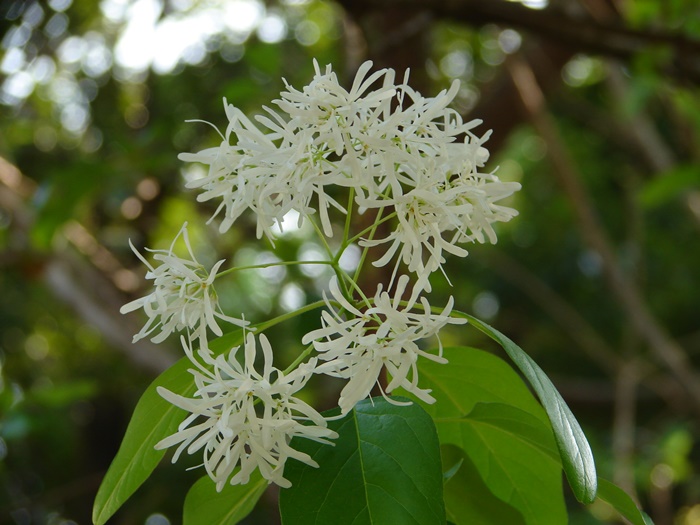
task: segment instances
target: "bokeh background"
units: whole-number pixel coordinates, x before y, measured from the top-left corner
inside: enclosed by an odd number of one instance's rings
[[[0,524],[89,524],[93,497],[120,441],[134,405],[150,381],[179,356],[177,340],[159,346],[130,340],[145,319],[117,313],[121,305],[145,292],[144,269],[127,244],[165,249],[187,219],[196,251],[204,264],[226,258],[238,265],[314,256],[320,249],[308,231],[291,228],[279,239],[277,255],[255,237],[254,223],[245,217],[223,238],[206,221],[212,211],[183,186],[204,168],[178,161],[176,154],[215,145],[220,139],[211,127],[187,119],[203,119],[225,129],[223,96],[249,114],[257,113],[283,90],[282,77],[299,89],[313,77],[312,59],[331,64],[346,84],[363,60],[372,59],[377,67],[411,68],[411,84],[429,96],[461,79],[456,105],[466,118],[482,118],[481,133],[492,128],[490,165],[502,179],[522,182],[523,190],[511,201],[521,215],[498,229],[497,245],[474,245],[468,258],[447,263],[453,286],[436,278],[436,297],[455,296],[456,307],[490,322],[525,348],[551,376],[590,437],[600,472],[637,497],[659,525],[700,525],[700,379],[700,164],[700,3],[696,0],[337,0],[1,0],[0,16]],[[225,309],[260,321],[319,298],[328,277],[317,266],[250,272],[226,281],[218,290]],[[111,521],[116,524],[180,524],[183,495],[200,474],[166,462]],[[302,335],[318,324],[318,316],[311,313],[270,332],[280,366],[294,358]],[[604,504],[585,509],[571,499],[571,524],[617,523]],[[268,492],[246,523],[276,524],[275,489]],[[447,341],[495,350],[472,329],[447,334]],[[324,409],[334,404],[337,384],[316,385],[316,404]]]

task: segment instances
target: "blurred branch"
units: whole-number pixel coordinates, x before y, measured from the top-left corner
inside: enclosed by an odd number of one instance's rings
[[[636,419],[637,391],[640,379],[640,364],[637,359],[633,358],[623,361],[616,378],[615,385],[615,396],[612,438],[612,445],[614,460],[614,481],[629,494],[636,496],[634,473],[634,462]]]
[[[559,92],[558,97],[557,111],[568,116],[605,139],[608,143],[613,144],[627,153],[638,170],[653,177],[661,177],[669,175],[671,171],[679,165],[678,158],[668,145],[650,117],[644,113],[639,113],[633,116],[627,117],[602,110],[597,106],[580,98]],[[608,84],[614,99],[613,106],[618,107],[623,105],[628,89],[627,83],[618,65],[609,65],[608,70]],[[700,192],[687,189],[683,201],[690,216],[698,227],[700,226]],[[617,77],[623,82],[621,86],[610,76]],[[679,123],[677,127],[684,127]]]
[[[391,8],[402,9],[421,9],[430,11],[434,16],[474,26],[482,26],[489,23],[500,24],[529,32],[543,38],[571,48],[575,52],[596,54],[628,61],[634,58],[637,54],[655,49],[662,49],[670,54],[671,59],[663,62],[662,73],[675,77],[687,79],[700,84],[700,61],[696,60],[700,53],[700,42],[675,34],[653,30],[642,30],[632,29],[614,21],[597,21],[586,15],[570,13],[553,7],[537,10],[529,8],[517,2],[501,0],[340,0],[340,4],[350,12],[358,14]]]
[[[522,106],[535,129],[546,142],[555,173],[572,205],[585,240],[599,255],[613,294],[621,306],[633,328],[648,345],[657,360],[665,365],[684,387],[692,399],[696,410],[700,411],[700,382],[695,376],[685,351],[673,340],[652,314],[637,286],[623,271],[609,239],[594,210],[591,200],[582,184],[580,175],[559,136],[554,123],[546,111],[545,100],[530,66],[521,58],[513,57],[505,63],[521,96]]]
[[[570,378],[560,380],[561,385],[566,384],[568,391],[567,399],[572,398],[580,401],[617,402],[620,377],[627,377],[625,369],[630,365],[619,354],[577,310],[562,296],[527,268],[505,253],[491,247],[488,259],[490,268],[521,291],[553,319],[581,350],[609,376],[616,380],[616,392],[600,392],[598,398],[592,393],[586,394],[587,389],[593,391],[595,387],[576,387]],[[634,363],[635,378],[638,383],[644,376],[644,385],[670,406],[683,406],[684,392],[679,386],[678,382],[669,375],[654,374],[657,366],[636,356]]]
[[[625,152],[630,158],[636,168],[643,172],[653,173],[657,168],[657,163],[661,159],[643,148],[629,122],[614,118],[608,107],[602,108],[590,101],[563,91],[557,94],[556,107],[557,112],[566,116],[605,139],[606,143],[615,145],[615,147]]]
[[[18,168],[0,156],[0,187],[5,186],[15,195],[15,198],[28,198],[32,196],[36,188],[36,184],[30,179],[22,174]]]
[[[97,329],[111,346],[120,350],[130,361],[144,369],[158,374],[174,363],[176,359],[162,348],[147,340],[142,340],[132,343],[132,334],[140,330],[131,319],[122,319],[119,309],[124,302],[121,296],[103,275],[78,257],[72,257],[66,254],[52,256],[44,271],[45,282],[56,296],[71,307],[89,325]]]
[[[654,172],[663,172],[672,168],[677,162],[674,154],[660,135],[648,115],[642,112],[637,113],[627,116],[624,128],[627,132],[628,137],[636,143],[639,153],[643,155],[648,164]],[[629,84],[622,71],[620,65],[609,61],[606,68],[606,82],[616,107],[624,107],[624,102],[630,98],[630,91]]]
[[[655,176],[666,176],[678,163],[677,158],[646,113],[639,112],[628,117],[629,125],[624,127],[628,130],[628,135],[635,143],[638,150],[646,159]],[[628,97],[630,92],[629,83],[618,64],[610,63],[607,68],[607,85],[617,104],[621,106]],[[700,225],[700,209],[697,204],[700,194],[696,191],[691,191],[685,196],[684,200],[686,207],[695,221],[696,225]]]
[[[356,61],[359,57],[358,52],[364,51],[363,60],[371,59],[377,68],[390,67],[396,71],[399,80],[403,80],[403,74],[407,69],[411,72],[409,83],[418,91],[426,91],[429,81],[425,65],[429,55],[430,45],[429,38],[433,17],[431,13],[419,5],[408,7],[387,5],[385,9],[354,12],[351,5],[346,5],[346,11],[352,15],[346,23],[347,28],[352,29],[355,21],[355,29],[361,29],[362,38],[350,33],[354,41],[348,44],[359,44],[360,49],[354,49],[351,58]]]
[[[167,350],[143,339],[132,345],[131,335],[139,330],[134,321],[121,315],[118,310],[125,301],[116,287],[114,279],[126,275],[116,259],[104,246],[99,245],[78,222],[71,222],[66,232],[69,240],[103,270],[108,267],[114,271],[111,280],[93,266],[66,250],[45,254],[32,253],[29,237],[34,217],[26,202],[33,194],[36,186],[31,179],[25,176],[12,164],[0,157],[0,208],[10,215],[13,241],[7,262],[22,264],[31,260],[40,271],[50,290],[61,300],[72,307],[86,323],[98,329],[108,343],[120,351],[133,363],[156,374],[162,372],[176,360]]]
[[[622,328],[621,347],[621,364],[615,378],[615,398],[613,410],[612,437],[613,467],[613,480],[629,494],[636,499],[634,454],[635,456],[637,398],[640,381],[648,375],[650,367],[641,353],[641,339],[637,330],[627,324]],[[641,256],[645,231],[643,225],[643,213],[637,198],[638,190],[637,174],[633,173],[622,178],[622,182],[626,237],[623,242],[627,249],[628,256],[626,262],[627,275],[631,283],[641,286],[644,280],[646,272],[645,262]]]
[[[502,277],[521,290],[557,323],[588,356],[595,363],[610,375],[614,375],[622,364],[615,351],[585,318],[559,294],[533,273],[515,259],[502,252],[492,248],[489,257],[489,266],[497,272]]]

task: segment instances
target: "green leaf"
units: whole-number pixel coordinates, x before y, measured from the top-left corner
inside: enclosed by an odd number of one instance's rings
[[[183,358],[157,377],[144,393],[137,404],[119,449],[99,488],[93,508],[93,521],[95,525],[103,525],[151,474],[166,452],[153,449],[160,440],[176,432],[179,424],[186,415],[183,411],[165,400],[157,393],[156,388],[162,386],[175,393],[185,396],[192,395],[196,389],[189,370],[191,363],[187,358]],[[217,353],[241,343],[241,334],[239,330],[225,335],[210,343],[210,349]]]
[[[700,168],[695,165],[682,165],[674,168],[649,181],[644,186],[642,190],[639,194],[639,201],[644,207],[648,209],[657,207],[670,201],[687,190],[700,187]]]
[[[494,355],[475,348],[444,348],[444,356],[450,361],[447,365],[426,361],[420,363],[420,382],[423,387],[431,388],[436,401],[433,405],[423,405],[435,421],[441,444],[452,444],[461,448],[474,466],[489,491],[506,505],[515,509],[527,524],[558,525],[567,521],[561,478],[561,464],[549,421],[543,409],[511,366]],[[465,509],[464,512],[479,513],[480,509]]]
[[[165,437],[176,432],[178,424],[184,419],[185,413],[162,398],[156,391],[156,386],[162,386],[181,395],[187,395],[194,392],[195,386],[191,376],[187,371],[190,365],[188,358],[182,358],[157,378],[143,394],[135,409],[120,447],[105,476],[97,493],[93,509],[93,521],[95,525],[103,525],[150,475],[166,452],[154,450],[155,444]]]
[[[36,196],[34,203],[37,210],[37,216],[32,228],[30,237],[35,247],[42,250],[48,249],[54,234],[58,228],[72,218],[79,214],[81,205],[86,205],[90,197],[100,186],[102,177],[95,177],[95,172],[102,172],[102,176],[109,177],[109,173],[104,173],[105,167],[86,160],[79,162],[75,162],[68,168],[64,167],[60,168],[54,167],[48,181],[42,185]]]
[[[494,403],[478,403],[466,417],[472,424],[493,428],[512,435],[513,438],[538,450],[560,464],[560,459],[550,426],[543,424],[541,420],[522,410],[506,404]]]
[[[247,63],[256,70],[265,74],[278,78],[282,69],[282,54],[279,46],[258,42],[251,42],[246,48],[246,53]],[[252,74],[251,77],[255,78]]]
[[[503,334],[474,317],[464,314],[471,324],[500,344],[512,360],[528,380],[537,394],[548,415],[552,425],[566,475],[573,492],[579,501],[590,504],[596,497],[597,485],[596,470],[592,452],[584,433],[575,417],[547,376],[531,358],[519,347]]]
[[[463,451],[458,447],[450,445],[443,445],[441,448],[441,455],[443,467],[443,479],[446,484],[459,470],[464,462]],[[459,451],[459,455],[454,458],[450,456],[446,456],[445,450],[450,450],[452,449]]]
[[[282,490],[280,494],[280,510],[283,525],[323,525],[331,523],[335,525],[404,525],[445,525],[445,516],[439,444],[434,424],[430,417],[419,405],[397,406],[381,398],[360,402],[346,417],[328,424],[340,434],[332,446],[295,438],[292,442],[293,447],[310,455],[319,465],[318,470],[291,459],[286,465],[285,476],[292,484],[291,488]]]
[[[476,466],[460,448],[453,445],[442,445],[441,450],[444,465],[459,465],[458,470],[444,484],[444,498],[448,520],[455,525],[471,525],[475,524],[484,525],[527,525],[522,515],[514,508],[496,497],[489,489],[482,479]]]
[[[613,508],[634,525],[654,525],[650,517],[641,511],[629,495],[620,488],[611,482],[602,478],[598,478],[598,498],[610,504]]]
[[[65,407],[77,401],[87,399],[93,397],[97,391],[97,385],[95,381],[91,380],[81,380],[79,381],[71,381],[56,385],[43,385],[28,392],[27,399],[47,407]]]
[[[251,475],[249,482],[244,485],[234,485],[226,484],[220,493],[216,491],[216,486],[209,476],[202,477],[192,486],[185,499],[183,515],[183,525],[236,525],[250,513],[269,484],[256,469]]]

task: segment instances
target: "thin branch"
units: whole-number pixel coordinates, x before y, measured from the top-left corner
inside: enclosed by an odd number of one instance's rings
[[[663,49],[672,58],[663,63],[662,72],[673,77],[688,79],[695,83],[700,83],[700,42],[675,34],[660,31],[631,29],[613,21],[597,21],[588,16],[576,16],[554,7],[538,10],[529,8],[517,2],[498,0],[339,0],[349,12],[358,14],[392,8],[407,9],[422,9],[430,12],[437,17],[480,27],[486,24],[499,24],[526,31],[548,40],[571,47],[576,52],[596,54],[628,61],[638,54],[655,49]]]
[[[566,332],[585,354],[612,378],[617,382],[621,375],[627,374],[622,369],[628,366],[627,362],[619,356],[619,352],[609,344],[589,322],[563,297],[517,260],[491,247],[488,259],[490,268],[497,272],[500,277],[507,280],[527,296],[546,313]],[[657,396],[670,406],[685,407],[686,398],[683,390],[672,376],[655,374],[656,365],[636,356],[634,368],[638,382],[644,377],[644,385]],[[584,394],[589,387],[575,387],[576,382],[569,378],[555,383],[559,386],[566,384],[568,389],[566,393],[566,398],[592,401],[597,398],[592,394]],[[616,401],[618,393],[614,392],[605,393],[601,391],[598,401],[605,400],[611,404]],[[635,396],[639,398],[639,393],[635,392]]]
[[[629,130],[629,135],[636,143],[638,150],[647,160],[653,171],[654,176],[665,176],[678,165],[678,160],[649,117],[641,112],[628,117],[629,125],[624,127]],[[622,105],[629,96],[631,90],[619,64],[610,63],[607,68],[607,83],[610,92],[616,101],[617,105]],[[697,205],[699,192],[690,190],[685,196],[684,201],[687,209],[697,225],[700,225],[700,210]]]
[[[132,345],[131,334],[138,332],[134,317],[128,318],[119,314],[119,307],[125,302],[116,285],[119,280],[124,280],[125,271],[111,253],[101,245],[76,221],[69,224],[69,236],[77,249],[83,252],[93,264],[89,263],[67,250],[41,256],[38,266],[47,285],[57,298],[72,307],[85,322],[98,329],[108,343],[125,355],[131,362],[156,374],[162,372],[176,360],[165,348],[143,340]],[[12,164],[0,157],[0,208],[12,216],[11,235],[16,237],[14,257],[21,263],[32,252],[28,241],[34,217],[25,201],[31,198],[36,187],[32,180],[24,175]],[[128,278],[124,284],[129,284]]]
[[[158,374],[166,369],[176,361],[174,354],[167,352],[165,348],[156,345],[147,340],[142,340],[132,343],[132,334],[137,332],[139,328],[135,324],[136,316],[123,319],[118,309],[123,302],[120,295],[112,286],[110,282],[95,269],[76,257],[55,254],[48,262],[44,270],[45,281],[53,293],[62,301],[67,304],[87,323],[98,330],[110,346],[120,350],[132,362],[142,368]]]
[[[653,123],[646,113],[638,112],[631,115],[622,116],[626,120],[624,128],[628,130],[628,137],[635,141],[640,154],[644,155],[647,162],[654,172],[664,172],[669,170],[677,164],[674,153],[661,136]],[[631,90],[619,63],[609,62],[606,65],[606,84],[616,107],[624,107],[625,100],[629,100]]]
[[[614,481],[629,494],[636,496],[634,473],[634,463],[637,393],[640,377],[639,362],[633,358],[623,362],[616,377],[614,412],[612,436],[613,441],[612,445],[614,460]]]
[[[666,367],[684,387],[693,400],[696,410],[700,411],[700,382],[695,376],[685,351],[674,341],[653,315],[636,284],[623,272],[608,236],[597,216],[590,198],[582,184],[580,175],[559,136],[554,123],[546,111],[545,100],[529,65],[517,57],[512,57],[506,64],[519,91],[523,107],[537,132],[548,144],[548,149],[554,170],[565,193],[571,203],[585,240],[601,258],[603,269],[613,293],[634,329],[649,346],[656,359]]]

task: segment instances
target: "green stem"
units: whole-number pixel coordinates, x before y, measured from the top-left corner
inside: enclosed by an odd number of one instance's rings
[[[372,225],[373,226],[369,226],[348,240],[347,243],[348,245],[362,238],[366,233],[371,232],[370,235],[373,235],[374,231],[379,225],[392,219],[397,216],[397,212],[392,212],[392,213],[380,219],[381,213],[378,216],[378,217]],[[385,210],[383,206],[380,210]]]
[[[334,255],[330,247],[327,242],[324,234],[316,222],[310,217],[306,217],[312,225],[330,260],[330,261],[334,260]]]
[[[233,267],[218,273],[217,272],[216,278],[227,275],[240,270],[263,269],[278,266],[307,265],[305,264],[332,265],[332,261],[279,261],[275,262],[262,264],[237,267]]]
[[[381,216],[382,216],[384,210],[384,206],[378,209],[377,217],[373,224],[369,229],[369,233],[368,240],[372,240],[375,234],[378,227],[383,221]],[[353,281],[357,282],[369,250],[370,246],[365,246],[362,252],[362,254],[354,275],[353,277]],[[395,215],[395,213],[391,215]]]
[[[272,319],[252,326],[251,329],[256,331],[256,333],[262,332],[280,323],[288,320],[315,309],[325,306],[325,301],[320,300],[300,308],[292,312],[286,313]]]
[[[349,290],[345,281],[350,278],[346,274],[338,265],[334,265],[334,269],[336,274],[337,279],[339,288],[344,297],[350,302],[353,302],[352,295]]]
[[[371,304],[369,300],[357,283],[354,279],[345,273],[346,280],[347,279],[351,286],[358,294],[367,307],[370,308]],[[351,295],[348,300],[353,303]]]
[[[351,224],[354,195],[354,188],[350,186],[348,201],[346,218],[344,230],[343,241],[341,248],[336,255],[338,262],[347,246],[353,241],[349,241],[349,236]]]
[[[314,349],[313,345],[309,345],[283,372],[284,375],[286,375],[298,367],[310,354]]]

